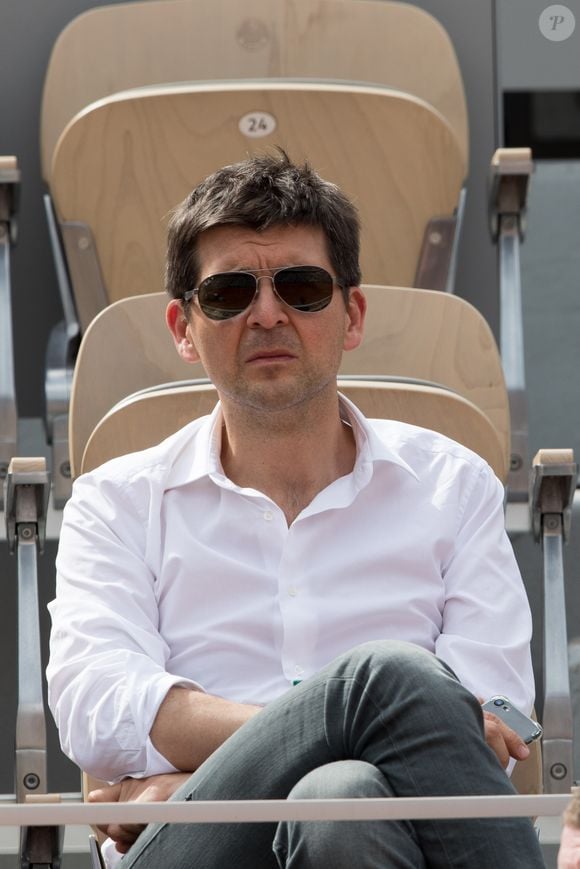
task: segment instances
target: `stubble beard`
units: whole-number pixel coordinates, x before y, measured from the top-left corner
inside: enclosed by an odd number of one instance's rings
[[[216,385],[220,397],[227,400],[236,414],[241,415],[255,428],[265,424],[269,427],[273,426],[294,427],[302,416],[300,409],[307,413],[314,412],[314,406],[331,385],[336,392],[336,375],[323,377],[303,376],[290,383],[277,382],[273,371],[271,376],[258,383],[250,383],[241,377],[229,384]]]

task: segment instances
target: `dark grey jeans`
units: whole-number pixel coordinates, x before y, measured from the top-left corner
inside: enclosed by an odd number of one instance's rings
[[[439,659],[413,645],[391,641],[367,643],[337,658],[327,667],[262,710],[222,745],[175,795],[175,799],[252,799],[315,796],[399,796],[512,794],[514,789],[483,737],[482,714],[479,704]],[[270,824],[149,825],[122,862],[122,869],[264,869],[317,867],[321,869],[379,869],[451,869],[540,869],[544,864],[535,832],[529,819],[505,818],[444,821],[317,822]]]

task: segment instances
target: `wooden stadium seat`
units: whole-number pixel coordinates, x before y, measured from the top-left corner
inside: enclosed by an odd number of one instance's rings
[[[183,362],[176,352],[171,335],[165,324],[164,312],[169,298],[164,292],[150,295],[126,298],[103,310],[90,325],[81,342],[72,384],[69,420],[69,444],[72,475],[74,479],[80,472],[82,456],[90,434],[101,418],[120,400],[138,390],[170,381],[178,381],[193,377],[207,377],[201,365],[195,366]]]
[[[509,413],[500,360],[492,333],[481,314],[463,299],[449,294],[397,287],[364,286],[369,306],[365,340],[360,348],[344,355],[340,374],[346,388],[358,388],[346,378],[356,376],[357,381],[372,384],[374,376],[398,378],[402,385],[426,385],[455,393],[489,421],[495,442],[507,463],[509,444]],[[203,367],[187,365],[178,356],[164,321],[167,296],[163,293],[122,299],[103,311],[90,326],[82,341],[73,382],[70,413],[70,441],[73,476],[79,475],[84,451],[92,431],[115,404],[140,390],[179,381],[205,377]],[[496,447],[490,447],[491,454],[497,454]]]
[[[387,380],[338,380],[339,390],[350,399],[370,418],[390,418],[436,430],[464,444],[484,457],[500,478],[506,479],[506,457],[499,437],[489,418],[472,403],[448,389],[438,386]],[[211,383],[185,382],[155,389],[143,390],[130,396],[116,404],[99,422],[90,436],[83,454],[82,471],[91,470],[118,455],[121,444],[124,453],[145,449],[158,443],[195,418],[211,412],[217,401],[217,393]]]
[[[395,88],[426,101],[448,120],[458,139],[465,161],[468,153],[467,111],[461,74],[454,49],[445,28],[430,14],[408,3],[366,0],[247,0],[154,0],[96,7],[78,16],[63,30],[53,48],[45,79],[41,123],[41,155],[44,178],[50,183],[50,167],[57,140],[71,119],[89,104],[125,89],[164,83],[251,79],[294,78],[374,83]]]
[[[295,160],[307,159],[327,180],[336,182],[356,203],[362,218],[361,265],[366,282],[413,286],[426,228],[432,217],[452,214],[458,203],[466,169],[458,142],[446,120],[420,99],[381,87],[293,82],[263,82],[167,86],[126,91],[91,105],[71,121],[56,146],[51,173],[51,191],[62,228],[73,225],[73,235],[63,233],[82,331],[103,307],[123,296],[158,291],[162,286],[167,214],[199,181],[222,166],[281,144]],[[266,113],[278,122],[271,135],[250,139],[239,129],[243,119],[258,111]],[[86,224],[81,245],[75,225]]]
[[[457,59],[447,32],[434,17],[408,3],[371,0],[207,0],[152,0],[93,8],[70,23],[55,44],[46,75],[41,118],[42,170],[50,192],[44,199],[67,325],[53,330],[47,356],[46,395],[47,432],[53,451],[55,505],[63,506],[71,486],[62,469],[67,467],[66,412],[70,374],[79,338],[97,313],[120,296],[161,290],[164,252],[164,224],[169,210],[208,172],[275,143],[287,148],[292,158],[308,157],[314,168],[342,185],[362,210],[363,271],[367,282],[452,290],[468,157],[468,130],[465,97]]]

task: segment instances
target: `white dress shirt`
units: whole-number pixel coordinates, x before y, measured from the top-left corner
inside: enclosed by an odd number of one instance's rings
[[[260,491],[239,487],[224,476],[220,461],[222,418],[219,405],[211,416],[196,420],[154,448],[113,460],[75,482],[73,494],[65,509],[57,565],[57,597],[49,606],[53,621],[48,679],[50,704],[58,726],[63,749],[81,768],[106,780],[174,771],[148,739],[159,706],[172,685],[192,685],[234,701],[266,704],[346,650],[371,639],[398,638],[421,646],[448,662],[464,685],[483,699],[500,692],[527,713],[534,701],[530,651],[531,619],[525,591],[504,527],[503,488],[486,463],[474,453],[439,434],[394,421],[368,420],[343,397],[342,412],[353,428],[358,453],[353,471],[322,490],[288,527],[283,511]]]

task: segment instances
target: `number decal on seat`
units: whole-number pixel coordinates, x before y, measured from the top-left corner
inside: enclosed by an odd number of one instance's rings
[[[242,116],[239,122],[239,128],[242,134],[248,137],[255,138],[264,137],[272,134],[276,128],[277,124],[275,117],[267,112],[256,111],[248,113]]]

